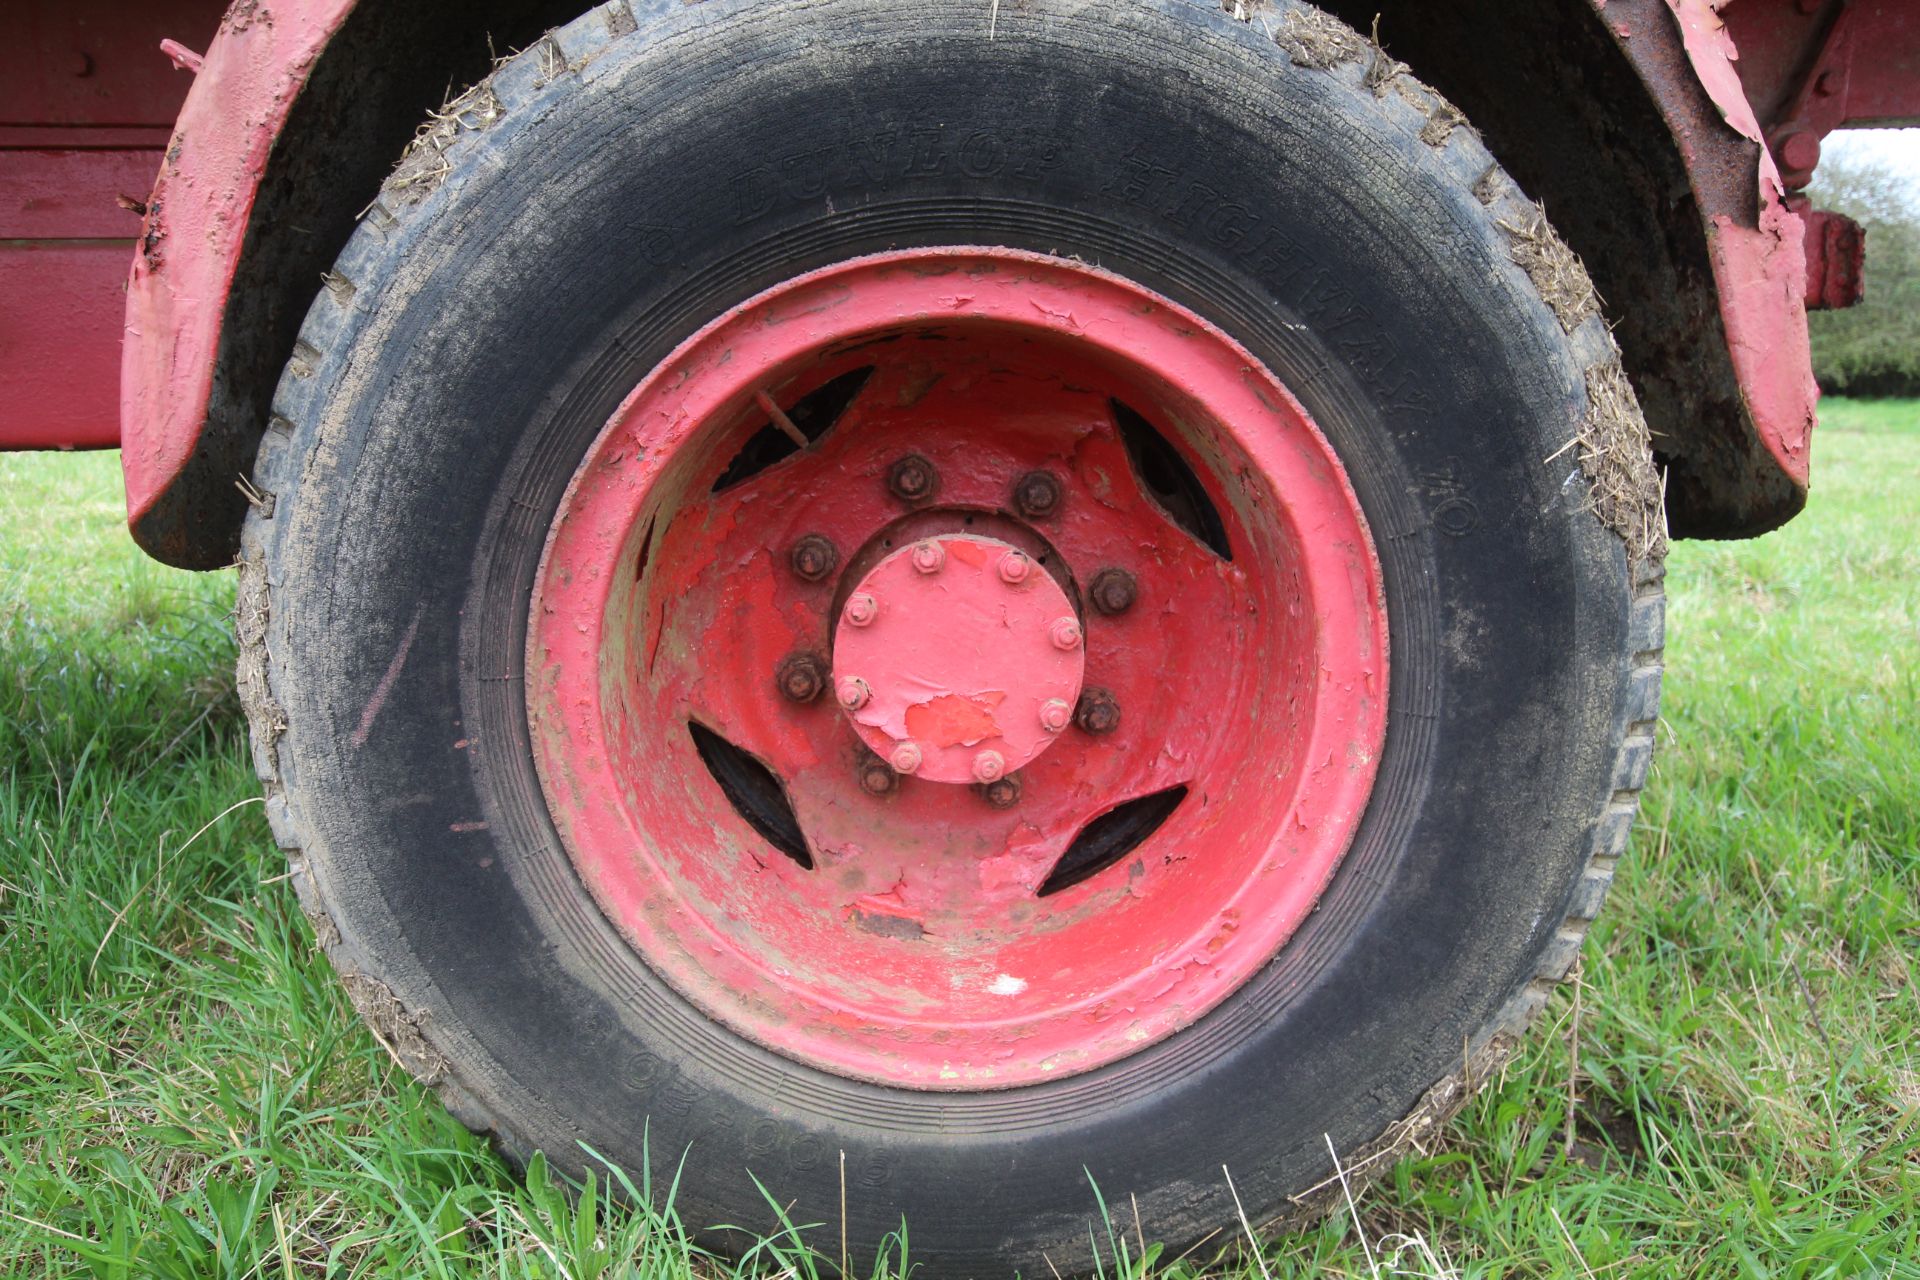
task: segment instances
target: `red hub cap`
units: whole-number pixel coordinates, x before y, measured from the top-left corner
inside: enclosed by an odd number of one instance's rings
[[[1079,619],[1062,586],[1023,552],[1002,541],[970,535],[928,538],[892,552],[861,579],[840,615],[834,645],[835,690],[860,739],[904,774],[944,783],[991,783],[1032,761],[1070,725],[1084,666]]]
[[[1119,1059],[1190,1025],[1269,962],[1320,896],[1364,811],[1384,733],[1388,643],[1375,556],[1340,462],[1288,390],[1229,337],[1166,299],[1082,263],[969,247],[858,259],[792,279],[726,314],[687,341],[632,392],[592,448],[561,504],[536,586],[528,658],[532,738],[551,814],[583,881],[646,963],[707,1014],[773,1050],[837,1073],[913,1088],[992,1088],[1056,1078]]]

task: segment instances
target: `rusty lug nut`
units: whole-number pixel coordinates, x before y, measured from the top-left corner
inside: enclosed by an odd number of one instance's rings
[[[866,756],[857,767],[860,786],[868,793],[876,796],[889,794],[897,788],[897,775],[887,763],[876,756]]]
[[[1023,582],[1030,576],[1032,569],[1032,562],[1023,552],[1011,551],[1002,557],[998,564],[998,573],[1002,580],[1011,585],[1017,585]]]
[[[1000,779],[1005,773],[1005,759],[999,752],[989,749],[978,752],[972,762],[972,773],[975,779],[982,783],[991,783]]]
[[[856,711],[865,705],[871,697],[871,690],[867,682],[858,677],[843,677],[836,683],[836,698],[840,706],[849,712]]]
[[[838,565],[838,551],[830,540],[820,534],[808,534],[797,540],[790,549],[789,562],[793,573],[804,581],[817,583],[830,575]]]
[[[922,763],[922,751],[918,744],[910,740],[897,742],[890,755],[888,762],[895,773],[903,775],[910,775],[918,771]]]
[[[922,455],[908,454],[896,460],[890,467],[887,478],[888,491],[895,497],[905,502],[919,502],[931,498],[938,488],[938,474],[932,463]]]
[[[944,548],[938,541],[928,540],[915,545],[911,553],[911,560],[915,568],[921,573],[931,575],[939,572],[943,566],[946,556]]]
[[[1018,775],[1007,775],[985,784],[980,789],[982,796],[991,808],[999,810],[1009,809],[1019,802],[1022,791],[1022,784]]]
[[[1061,496],[1061,487],[1055,476],[1043,469],[1025,473],[1016,481],[1013,491],[1014,505],[1021,515],[1028,518],[1041,518],[1051,515],[1058,507]]]
[[[1121,718],[1120,704],[1111,692],[1102,688],[1092,687],[1082,691],[1074,712],[1074,722],[1081,731],[1091,734],[1106,734],[1115,731],[1119,726]]]
[[[853,627],[864,627],[871,624],[877,615],[879,602],[872,595],[863,592],[855,594],[848,599],[844,608],[844,618]]]
[[[1121,568],[1109,567],[1101,570],[1095,575],[1089,587],[1089,597],[1096,610],[1104,615],[1112,616],[1124,613],[1134,605],[1137,597],[1137,582],[1133,574]]]
[[[1077,620],[1071,617],[1056,618],[1049,628],[1049,639],[1055,648],[1065,651],[1072,651],[1080,646],[1082,638],[1081,628]]]
[[[828,670],[826,662],[817,654],[801,652],[790,654],[781,660],[776,669],[776,682],[782,694],[791,701],[802,704],[812,702],[821,692],[827,682]]]
[[[1064,700],[1055,698],[1044,701],[1039,710],[1039,718],[1043,729],[1050,733],[1058,733],[1064,731],[1073,720],[1073,707]]]

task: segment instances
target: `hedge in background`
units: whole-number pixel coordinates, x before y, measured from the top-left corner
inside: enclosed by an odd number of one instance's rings
[[[1816,207],[1830,208],[1853,217],[1867,229],[1864,299],[1852,309],[1810,313],[1814,369],[1822,390],[1857,396],[1920,396],[1920,182],[1887,166],[1823,162],[1812,194]]]

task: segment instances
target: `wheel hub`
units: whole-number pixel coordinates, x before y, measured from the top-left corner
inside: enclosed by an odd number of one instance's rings
[[[771,1049],[839,1074],[925,1090],[1002,1087],[1058,1078],[1115,1061],[1189,1026],[1262,969],[1315,906],[1363,813],[1384,734],[1387,656],[1377,563],[1340,462],[1291,394],[1249,353],[1191,311],[1087,264],[999,249],[914,249],[847,262],[779,284],[698,332],[634,388],[580,468],[553,526],[533,605],[526,680],[533,742],[551,817],[586,886],[642,959],[706,1014]]]
[[[1072,603],[1054,576],[1009,543],[977,535],[929,537],[888,554],[860,579],[842,608],[835,632],[833,665],[837,698],[863,742],[900,772],[938,783],[990,783],[1036,759],[1069,725],[1085,669],[1080,624]]]

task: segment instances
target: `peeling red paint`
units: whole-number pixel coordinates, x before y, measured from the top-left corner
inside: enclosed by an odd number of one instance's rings
[[[222,318],[259,182],[271,150],[315,59],[344,19],[355,0],[303,0],[274,8],[274,21],[251,20],[252,9],[242,4],[230,13],[201,61],[149,203],[143,238],[128,281],[121,369],[121,441],[130,520],[137,520],[190,460],[205,423]]]
[[[1810,478],[1808,449],[1819,394],[1813,375],[1805,305],[1807,287],[1803,221],[1785,204],[1785,187],[1735,67],[1738,53],[1713,0],[1666,0],[1679,24],[1689,63],[1730,130],[1755,144],[1758,203],[1752,211],[1716,212],[1708,217],[1708,244],[1731,359],[1755,433],[1784,472],[1803,488]],[[1690,140],[1680,135],[1683,152],[1692,161]]]
[[[548,803],[586,884],[647,961],[709,1014],[779,1051],[845,1074],[921,1088],[987,1087],[1055,1077],[1125,1055],[1189,1023],[1260,967],[1311,908],[1363,811],[1384,727],[1387,653],[1377,565],[1345,476],[1300,406],[1243,349],[1176,308],[1093,268],[1011,251],[969,249],[880,256],[821,270],[713,322],[632,394],[575,477],[548,546],[529,638],[529,714]],[[856,766],[865,750],[830,695],[806,706],[785,700],[770,675],[791,652],[831,653],[840,608],[876,564],[934,536],[959,560],[1019,548],[1065,577],[1088,672],[1128,708],[1117,732],[1066,731],[1022,768],[1019,803],[996,811],[975,788],[909,777],[884,797],[862,791]],[[1141,491],[1107,405],[1117,393],[1187,437],[1236,544],[1228,563],[1178,527]],[[833,377],[871,363],[872,375],[831,431],[801,452],[715,494],[711,482],[765,419],[756,392],[787,406]],[[810,871],[747,827],[691,748],[691,720],[761,763],[783,784],[814,864]],[[1118,803],[1180,785],[1189,796],[1124,864],[1044,899],[1035,895],[1077,832]],[[902,710],[929,739],[1000,730],[1021,685],[992,679],[973,689],[954,681]],[[1118,563],[1138,578],[1138,602],[1117,618],[1093,614],[1076,596],[1099,568]],[[909,448],[938,470],[939,498],[920,510],[888,493],[889,467]],[[1013,481],[1040,468],[1060,480],[1060,508],[1029,526],[1010,515]],[[810,533],[838,548],[838,577],[805,582],[788,569],[788,548]],[[660,629],[651,666],[637,665],[628,640]],[[643,531],[658,531],[638,573]]]
[[[922,755],[914,776],[932,781],[965,784],[975,780],[976,749],[995,751],[1005,772],[1021,769],[1059,739],[1041,724],[1041,707],[1054,699],[1072,706],[1079,696],[1084,666],[1083,649],[1062,650],[1049,640],[1049,624],[1075,613],[1062,582],[1009,544],[975,534],[963,533],[904,540],[861,578],[855,592],[880,601],[876,617],[859,627],[843,619],[836,625],[833,663],[836,680],[859,680],[867,700],[850,712],[854,731],[884,759],[902,742],[912,742]],[[913,557],[921,547],[942,547],[941,569],[929,573],[916,566]],[[1005,582],[999,570],[1004,559],[1026,570],[1018,584]]]
[[[970,696],[949,693],[907,706],[905,724],[908,733],[913,739],[944,747],[976,746],[999,734],[995,711],[1006,698],[1003,692],[994,691]]]
[[[1806,305],[1809,310],[1842,309],[1855,305],[1864,295],[1865,231],[1851,218],[1831,211],[1813,210],[1802,200],[1790,201],[1806,226],[1805,252],[1807,271]]]

